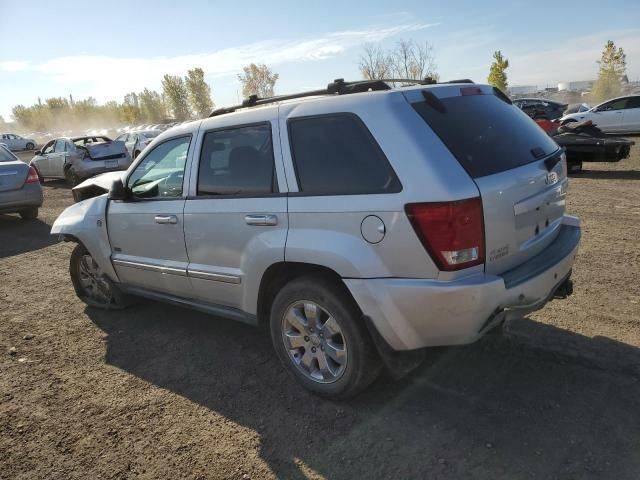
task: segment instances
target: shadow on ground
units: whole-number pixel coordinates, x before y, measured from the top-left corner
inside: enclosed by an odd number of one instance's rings
[[[29,220],[22,220],[18,214],[0,214],[0,244],[2,247],[0,250],[0,258],[8,257],[44,248],[58,242],[57,238],[50,235],[51,226],[39,219]]]
[[[517,336],[488,337],[471,346],[447,349],[399,383],[384,377],[352,402],[333,403],[305,393],[283,370],[272,351],[266,331],[171,306],[150,302],[116,313],[86,309],[93,322],[107,334],[106,362],[163,388],[167,389],[261,434],[260,454],[279,478],[305,478],[314,472],[331,479],[374,478],[637,478],[640,467],[640,385],[636,376],[593,366],[519,341]],[[569,352],[592,347],[595,340],[524,319],[520,325],[528,338],[539,337],[541,342],[559,337]],[[607,350],[626,358],[640,358],[637,348],[607,340]]]

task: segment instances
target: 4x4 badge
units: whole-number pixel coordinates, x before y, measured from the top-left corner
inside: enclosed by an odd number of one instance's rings
[[[552,185],[558,182],[558,177],[557,173],[553,172],[550,172],[546,175],[545,182],[548,185]]]

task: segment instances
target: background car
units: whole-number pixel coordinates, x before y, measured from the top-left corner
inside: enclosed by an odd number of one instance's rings
[[[152,140],[162,132],[156,129],[151,130],[142,130],[125,133],[116,138],[116,141],[121,141],[125,143],[129,155],[134,159],[150,144]]]
[[[605,133],[640,133],[640,95],[635,95],[615,98],[602,103],[585,112],[576,113],[563,116],[560,120],[561,124],[589,120]]]
[[[543,117],[552,120],[562,117],[563,113],[567,107],[567,104],[539,98],[522,98],[513,100],[513,103],[520,108],[532,118],[539,118]]]
[[[27,220],[36,218],[38,214],[38,208],[42,205],[43,199],[43,193],[40,184],[38,175],[34,168],[26,164],[17,158],[9,149],[4,146],[0,146],[0,213],[19,213],[23,219]]]
[[[35,148],[36,144],[35,140],[29,138],[25,138],[19,135],[13,134],[0,134],[0,142],[5,144],[9,149],[13,151],[18,150],[32,150]]]
[[[58,179],[65,179],[72,185],[76,185],[85,179],[104,172],[110,171],[125,170],[131,163],[131,158],[123,142],[119,141],[113,141],[107,137],[101,136],[86,136],[70,138],[62,137],[50,141],[40,150],[36,152],[30,163],[36,170],[41,179],[51,178]]]
[[[566,110],[564,111],[563,116],[566,115],[574,113],[581,113],[589,110],[593,107],[592,106],[586,103],[577,103],[573,104],[569,104]]]

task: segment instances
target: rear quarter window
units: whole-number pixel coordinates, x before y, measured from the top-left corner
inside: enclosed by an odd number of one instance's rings
[[[299,186],[301,193],[308,195],[338,195],[392,193],[400,192],[402,187],[390,164],[377,143],[362,121],[356,115],[348,113],[334,114],[290,119],[288,123],[291,150]]]
[[[426,101],[411,103],[414,109],[443,142],[472,178],[479,178],[519,167],[538,160],[557,151],[559,147],[534,121],[515,105],[511,105],[492,94],[457,96],[439,99],[442,108],[435,108]]]

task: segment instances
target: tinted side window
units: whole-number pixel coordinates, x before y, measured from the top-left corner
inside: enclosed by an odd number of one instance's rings
[[[635,96],[637,97],[632,97],[628,98],[626,106],[626,109],[636,108],[640,108],[640,96]]]
[[[128,179],[128,187],[137,198],[154,198],[181,197],[186,160],[191,137],[187,136],[168,140],[154,147],[136,167]]]
[[[263,124],[240,127],[208,132],[204,137],[199,164],[197,195],[257,195],[275,192],[274,157],[270,124]]]
[[[401,185],[384,154],[360,119],[353,114],[333,114],[321,116],[289,119],[289,131],[292,155],[298,179],[300,191],[310,195],[325,195],[395,193],[401,190]]]

